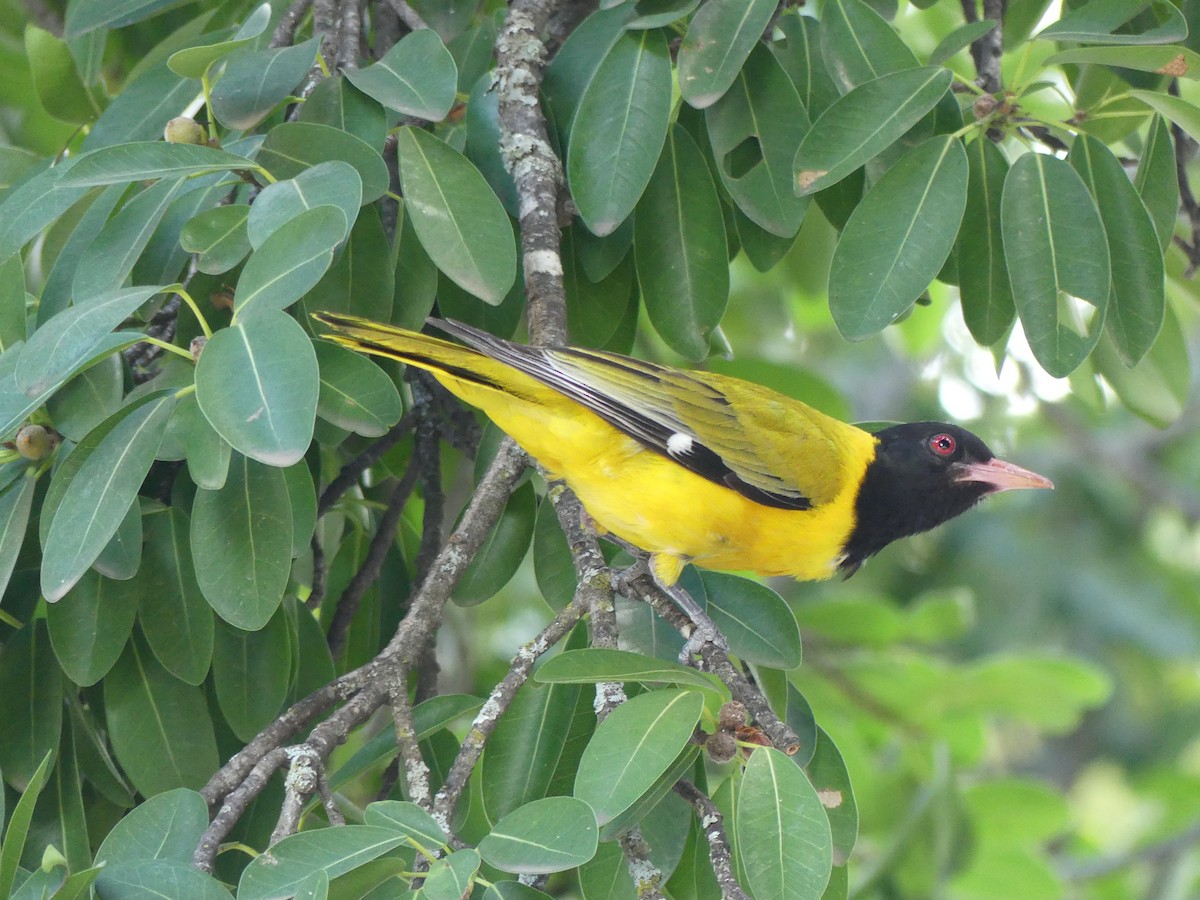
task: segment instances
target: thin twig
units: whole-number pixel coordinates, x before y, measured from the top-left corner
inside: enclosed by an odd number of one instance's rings
[[[318,517],[322,516],[332,508],[344,493],[356,484],[363,473],[377,462],[398,442],[413,429],[417,420],[417,413],[410,408],[388,432],[343,466],[338,475],[329,484],[322,493],[318,502]]]
[[[417,467],[414,461],[408,468],[394,490],[386,508],[378,523],[369,545],[365,559],[340,596],[327,634],[327,641],[332,658],[337,659],[343,651],[350,625],[366,592],[378,579],[388,552],[393,545],[400,516],[416,482]]]
[[[361,48],[363,25],[361,0],[341,0],[337,36],[337,68],[341,70],[358,68],[358,60]]]
[[[635,895],[640,900],[666,900],[662,889],[664,880],[663,873],[650,859],[650,847],[643,837],[640,827],[634,826],[619,837],[618,842],[625,856],[630,874],[633,878]]]
[[[494,688],[475,718],[445,779],[434,800],[433,811],[434,817],[447,822],[451,819],[469,777],[482,754],[487,741],[510,706],[519,690],[526,682],[534,664],[544,653],[561,640],[575,627],[586,610],[583,605],[573,602],[567,606],[534,638],[518,650],[506,675]]]
[[[272,49],[282,47],[291,46],[294,42],[296,31],[301,21],[311,7],[313,0],[294,0],[280,20],[273,34],[269,45]]]
[[[708,848],[710,861],[722,893],[723,900],[750,900],[737,881],[734,869],[732,852],[724,824],[723,815],[710,798],[689,781],[681,779],[672,788],[695,809]]]
[[[1000,62],[1003,50],[1002,45],[1002,25],[1007,0],[983,0],[983,17],[996,22],[996,27],[970,44],[970,50],[978,75],[976,82],[983,90],[990,94],[997,94],[1002,88]],[[962,7],[965,21],[971,23],[978,21],[975,4],[977,0],[962,0]]]
[[[411,31],[416,31],[428,28],[428,26],[420,15],[404,0],[388,0],[388,6],[405,26]]]

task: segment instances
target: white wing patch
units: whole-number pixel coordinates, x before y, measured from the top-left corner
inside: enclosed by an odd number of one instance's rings
[[[680,456],[685,455],[691,451],[693,444],[693,440],[692,436],[681,432],[677,432],[670,435],[666,442],[666,446],[669,454],[673,456]]]

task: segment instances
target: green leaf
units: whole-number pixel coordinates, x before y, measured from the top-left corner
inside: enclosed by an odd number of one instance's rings
[[[309,314],[319,310],[351,313],[384,322],[392,321],[394,295],[397,291],[395,264],[387,235],[380,220],[378,205],[362,210],[352,229],[348,240],[325,275],[303,298],[303,307]],[[421,259],[407,261],[417,267],[429,261],[423,251],[418,251]],[[408,285],[409,289],[417,289],[420,285]]]
[[[344,75],[354,86],[386,107],[402,114],[431,121],[439,121],[445,118],[455,101],[458,79],[457,65],[435,30],[424,29],[409,33],[374,64],[360,69],[344,69]]]
[[[604,682],[657,682],[696,686],[712,689],[720,689],[714,676],[699,672],[694,668],[633,652],[613,649],[590,648],[577,650],[568,650],[546,660],[535,672],[535,681],[542,683],[588,684]]]
[[[1096,344],[1102,328],[1110,290],[1109,260],[1103,223],[1086,186],[1068,163],[1053,157],[1032,153],[1020,156],[1005,179],[1001,215],[1006,259],[1019,317],[1036,359],[1053,376],[1064,377],[1076,368]],[[1080,302],[1095,307],[1090,322],[1084,319]]]
[[[50,643],[45,620],[34,620],[6,638],[4,651],[0,656],[0,679],[9,689],[0,693],[0,762],[5,782],[22,793],[33,789],[40,764],[59,747],[61,734],[64,690],[61,671]]]
[[[545,874],[567,870],[586,863],[595,854],[598,842],[598,828],[595,815],[586,802],[572,797],[549,797],[526,804],[505,815],[479,843],[479,855],[489,864],[503,871],[519,874]]]
[[[178,787],[200,788],[218,767],[218,753],[211,720],[202,691],[173,677],[156,661],[144,642],[136,637],[127,644],[124,654],[104,680],[104,707],[108,733],[115,755],[123,770],[140,793],[149,796]]]
[[[479,170],[498,197],[507,213],[514,218],[519,217],[520,207],[515,182],[506,167],[501,151],[501,137],[499,115],[499,98],[494,86],[491,72],[485,72],[475,83],[467,100],[465,152],[468,158]]]
[[[398,132],[399,167],[404,191],[406,212],[421,243],[438,269],[466,291],[494,306],[499,304],[512,286],[516,276],[516,254],[511,224],[498,199],[479,171],[461,154],[429,133],[407,125]]]
[[[310,340],[296,320],[276,309],[260,308],[241,318],[232,326],[217,332],[205,346],[196,368],[196,392],[200,408],[217,433],[239,452],[269,466],[287,467],[301,459],[311,443],[319,389],[317,359]]]
[[[1127,0],[1092,0],[1068,13],[1036,34],[1035,39],[1062,41],[1077,41],[1095,44],[1162,44],[1183,40],[1188,34],[1188,23],[1179,9],[1164,0],[1157,0],[1151,5],[1166,16],[1157,26],[1136,34],[1125,31],[1119,34],[1112,33],[1139,14],[1148,4],[1141,2],[1132,3]]]
[[[308,550],[317,524],[317,498],[312,475],[305,460],[283,469],[292,513],[293,528],[292,551],[293,558],[298,557]]]
[[[214,643],[214,626],[213,613],[200,590],[193,562],[190,541],[190,522],[185,512],[173,506],[146,516],[143,561],[136,579],[141,595],[140,618],[142,630],[152,651],[161,664],[175,677],[194,686],[202,683],[209,669]]]
[[[358,215],[362,197],[362,181],[356,169],[342,160],[331,160],[304,170],[292,178],[278,181],[264,188],[255,200],[246,223],[250,244],[256,249],[260,248],[271,234],[306,211],[322,206],[331,206],[342,210],[346,224],[346,234]]]
[[[464,571],[454,592],[454,600],[458,605],[471,606],[484,602],[495,594],[509,582],[520,566],[531,544],[536,513],[536,500],[532,484],[526,483],[511,494],[499,521],[489,534],[483,545]]]
[[[26,286],[23,262],[19,254],[14,254],[6,260],[0,262],[0,351],[5,350],[17,343],[24,341],[27,336]]]
[[[382,147],[386,137],[386,123],[384,110],[378,103],[355,88],[341,76],[334,75],[320,80],[300,109],[298,122],[326,125],[350,134],[372,147]]]
[[[839,97],[840,92],[827,70],[821,48],[821,23],[813,17],[802,15],[796,10],[788,10],[778,17],[776,24],[783,36],[783,40],[771,43],[771,49],[795,86],[810,119],[816,119]]]
[[[1191,137],[1196,140],[1200,140],[1200,107],[1174,96],[1162,93],[1142,90],[1130,90],[1129,94],[1138,99],[1177,125]]]
[[[91,151],[77,158],[75,165],[62,176],[61,183],[64,187],[85,187],[172,177],[179,178],[237,169],[258,169],[257,163],[244,157],[208,146],[150,141],[133,141]]]
[[[421,890],[422,900],[458,900],[471,894],[474,880],[480,866],[480,855],[475,849],[465,849],[453,852],[447,857],[432,864]]]
[[[950,135],[931,138],[910,151],[882,176],[851,215],[834,252],[829,275],[829,303],[838,330],[849,340],[860,340],[878,333],[907,311],[935,278],[953,249],[966,203],[968,175],[967,157],[959,140]]]
[[[128,508],[115,533],[92,564],[92,568],[97,572],[111,579],[125,581],[134,577],[140,563],[142,544],[142,527],[140,503],[135,502]],[[156,454],[156,458],[162,457],[161,450]]]
[[[258,124],[278,105],[288,99],[292,91],[304,78],[312,66],[319,48],[320,38],[316,37],[300,44],[257,51],[244,50],[231,57],[221,78],[216,83],[211,93],[211,109],[217,120],[228,128],[240,131],[251,129]]]
[[[802,654],[800,632],[790,608],[776,592],[757,582],[729,574],[705,571],[701,575],[708,597],[708,612],[729,643],[731,651],[745,662],[782,669],[791,669],[800,665]]]
[[[408,801],[383,800],[371,803],[365,808],[363,816],[364,825],[391,829],[404,835],[410,844],[423,849],[431,853],[448,847],[448,838],[444,831],[431,814],[416,804]]]
[[[1165,296],[1163,256],[1154,224],[1147,209],[1119,161],[1103,143],[1094,137],[1083,134],[1076,138],[1067,159],[1079,174],[1095,199],[1107,238],[1112,281],[1106,325],[1122,358],[1129,367],[1135,366],[1147,353],[1161,330],[1165,313]]]
[[[266,30],[271,18],[271,7],[269,3],[263,3],[250,14],[230,39],[210,44],[203,44],[178,50],[168,58],[167,64],[172,72],[189,79],[202,78],[213,63],[235,51],[253,44],[256,38]]]
[[[1120,46],[1075,48],[1054,54],[1046,60],[1046,65],[1081,64],[1107,65],[1177,77],[1184,77],[1194,80],[1200,78],[1200,55],[1184,46],[1170,45],[1166,46]]]
[[[590,733],[595,724],[595,716],[589,707],[580,711],[581,689],[574,685],[556,685],[542,686],[528,683],[521,687],[489,741],[481,775],[484,804],[489,820],[495,821],[524,804],[558,792],[554,783],[567,771],[573,776],[582,748],[580,730]],[[582,728],[576,729],[577,710],[589,721],[578,723]]]
[[[106,341],[108,333],[151,297],[162,291],[162,287],[153,286],[113,290],[90,298],[84,303],[68,308],[41,325],[23,349],[15,387],[29,398],[41,398],[65,382],[74,372],[96,357],[98,349],[105,348],[109,352],[116,348]]]
[[[24,541],[29,520],[36,481],[33,468],[27,468],[24,474],[0,493],[0,599],[3,596],[15,567],[19,552]]]
[[[254,859],[242,872],[237,893],[240,900],[265,900],[269,898],[290,896],[298,886],[315,871],[322,870],[331,880],[364,864],[405,843],[405,837],[392,829],[366,825],[346,825],[339,827],[310,830],[288,836]]]
[[[640,0],[636,5],[636,16],[627,23],[626,29],[645,29],[663,27],[689,15],[699,6],[699,0]]]
[[[626,23],[634,14],[633,4],[623,4],[612,8],[595,11],[581,22],[569,35],[546,69],[542,90],[546,106],[556,124],[564,146],[584,91],[594,78],[598,69],[612,47],[624,32]]]
[[[999,24],[993,20],[985,18],[974,22],[970,22],[956,28],[944,37],[929,55],[928,64],[932,66],[942,64],[970,45],[988,34]]]
[[[956,246],[956,259],[964,321],[976,341],[983,346],[992,346],[1006,335],[1015,318],[1015,306],[1005,258],[1001,225],[1001,197],[1009,166],[1002,152],[990,140],[978,139],[967,146],[968,172],[966,206]]]
[[[78,442],[103,420],[116,412],[121,407],[124,386],[121,361],[118,355],[112,354],[79,373],[49,398],[47,408],[55,428],[68,439]]]
[[[49,32],[31,24],[26,24],[24,36],[25,49],[38,99],[43,109],[57,120],[74,124],[88,123],[99,114],[99,107],[80,76],[68,44]]]
[[[264,627],[256,631],[236,629],[222,622],[217,623],[213,656],[213,683],[219,707],[234,734],[244,742],[249,742],[278,715],[285,699],[292,670],[292,656],[287,619],[281,610],[277,610]]]
[[[1093,355],[1097,370],[1129,410],[1157,427],[1164,428],[1175,422],[1183,414],[1190,390],[1190,364],[1188,347],[1177,317],[1169,306],[1162,331],[1150,350],[1137,366],[1131,370],[1121,359],[1109,338],[1101,338]]]
[[[795,189],[799,197],[814,193],[840,181],[890,146],[936,106],[949,87],[952,77],[948,69],[930,67],[897,71],[858,86],[831,105],[813,125],[798,148],[794,161]]]
[[[117,661],[132,630],[138,607],[139,594],[133,582],[111,580],[89,570],[59,602],[48,605],[47,620],[51,642],[65,674],[77,685],[90,686],[100,680]]]
[[[805,770],[812,785],[821,801],[830,824],[833,852],[833,864],[839,867],[845,865],[857,841],[859,816],[848,770],[840,753],[827,733],[816,727],[817,740],[814,753]]]
[[[455,64],[457,72],[457,92],[466,94],[488,74],[492,66],[498,29],[496,19],[484,17],[478,24],[457,36],[447,43],[447,48]]]
[[[159,860],[190,864],[196,847],[208,826],[207,806],[201,794],[185,788],[178,788],[148,798],[126,813],[108,832],[96,853],[96,862],[112,866],[128,862]]]
[[[552,609],[560,610],[570,603],[576,591],[577,583],[573,560],[568,542],[560,526],[552,503],[543,500],[538,507],[535,523],[532,549],[535,578],[541,595]]]
[[[231,900],[232,896],[213,876],[198,870],[188,863],[153,860],[119,864],[102,870],[96,881],[97,886],[104,897],[186,897],[190,900]]]
[[[822,14],[820,35],[822,56],[831,75],[847,91],[887,74],[915,67],[919,64],[912,51],[881,15],[861,0],[830,0]]]
[[[164,61],[149,69],[122,89],[92,126],[82,145],[85,152],[130,141],[148,141],[160,138],[167,123],[197,95],[196,82],[176,75]]]
[[[704,159],[687,131],[677,124],[671,131],[658,164],[638,206],[635,220],[634,247],[639,282],[646,309],[656,330],[673,349],[695,362],[708,356],[709,336],[724,314],[729,294],[729,268],[726,253],[726,239],[719,197]]]
[[[356,168],[362,181],[362,203],[369,203],[378,199],[387,191],[389,182],[387,167],[377,149],[352,134],[326,125],[308,122],[288,122],[271,128],[256,158],[278,180],[293,178],[302,172],[322,162],[340,159]]]
[[[42,759],[22,792],[22,796],[15,806],[4,833],[4,837],[0,851],[0,896],[10,896],[23,850],[25,846],[38,797],[45,785],[51,770],[53,754],[48,752]]]
[[[214,429],[202,412],[194,394],[181,398],[173,417],[173,423],[180,437],[180,442],[187,456],[189,474],[197,486],[212,490],[219,489],[224,483],[228,469],[231,452],[230,446]]]
[[[219,616],[230,624],[251,632],[267,624],[281,602],[291,568],[292,518],[285,479],[281,469],[238,456],[231,464],[226,484],[218,491],[198,490],[192,512],[191,545],[193,558],[204,562],[195,571],[202,594]]]
[[[634,208],[654,172],[670,123],[671,101],[671,65],[664,36],[657,30],[624,33],[613,45],[580,98],[570,138],[566,163],[568,182],[581,217],[593,234],[606,235],[614,231]]]
[[[368,358],[326,341],[319,341],[314,344],[320,373],[320,390],[316,414],[339,427],[369,437],[380,437],[398,421],[403,410],[401,399],[394,383],[378,365]]]
[[[100,28],[115,29],[146,19],[158,13],[182,4],[186,0],[79,0],[71,5],[65,22],[64,37],[69,41]]]
[[[633,805],[673,763],[688,744],[703,707],[703,700],[698,692],[686,690],[656,690],[638,696],[619,706],[597,728],[582,757],[574,789],[575,796],[591,805],[600,824],[605,824]]]
[[[1161,249],[1165,252],[1171,244],[1179,211],[1179,187],[1175,166],[1175,153],[1170,131],[1163,117],[1155,115],[1152,120],[1134,180],[1134,184],[1154,222]]]
[[[247,223],[251,208],[243,204],[232,204],[207,210],[192,218],[185,226],[180,235],[180,244],[184,250],[197,255],[197,267],[200,272],[213,275],[225,273],[235,267],[251,251],[251,244],[248,236]]]
[[[92,564],[113,536],[137,494],[162,442],[164,428],[174,403],[174,395],[167,393],[152,398],[124,415],[87,458],[66,488],[45,539],[41,575],[41,586],[44,596],[51,602],[62,598]]]
[[[182,179],[161,180],[137,195],[103,226],[89,246],[82,252],[72,280],[73,292],[77,302],[100,291],[116,289],[126,282],[182,187]]]
[[[746,767],[734,820],[737,847],[748,887],[757,900],[819,900],[829,880],[832,863],[832,846],[829,822],[816,792],[800,768],[788,757],[774,748],[760,747],[753,752]]]
[[[797,196],[792,189],[791,165],[796,147],[810,128],[808,117],[789,78],[773,55],[763,46],[754,50],[730,91],[705,113],[707,132],[720,178],[741,211],[761,227],[779,237],[793,237],[796,233],[811,201]]]
[[[335,206],[321,205],[301,212],[272,231],[248,260],[239,278],[234,303],[235,324],[240,324],[248,314],[271,310],[282,310],[297,301],[319,281],[332,263],[334,250],[348,232],[348,222],[342,210]]]
[[[88,191],[85,187],[62,183],[62,178],[73,169],[78,159],[68,159],[33,176],[15,188],[8,190],[0,201],[0,259],[7,259],[57,219]]]
[[[777,4],[769,0],[708,0],[692,18],[678,53],[678,75],[681,95],[694,108],[707,108],[721,98],[734,82],[747,58],[761,38],[776,10]]]

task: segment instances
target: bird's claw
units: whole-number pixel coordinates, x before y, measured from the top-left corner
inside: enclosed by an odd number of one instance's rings
[[[693,629],[678,657],[680,664],[688,665],[695,656],[699,655],[706,644],[711,644],[723,652],[727,652],[729,648],[725,638],[710,620],[705,624],[699,624],[693,623]]]

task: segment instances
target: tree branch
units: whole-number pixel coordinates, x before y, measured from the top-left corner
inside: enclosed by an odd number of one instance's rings
[[[567,344],[568,333],[562,263],[560,254],[559,191],[564,182],[562,166],[549,143],[538,95],[547,53],[542,37],[556,4],[551,0],[513,0],[497,40],[497,80],[501,155],[515,183],[520,201],[520,232],[530,334],[535,344],[558,346]]]
[[[983,90],[990,94],[997,94],[1002,88],[1000,62],[1002,54],[1003,21],[1007,0],[983,0],[983,14],[985,19],[989,19],[997,23],[995,28],[970,44],[970,51],[978,74],[977,83]],[[977,0],[962,0],[962,7],[965,21],[969,23],[978,21],[975,4]]]
[[[775,747],[790,756],[795,754],[801,748],[801,741],[794,731],[775,714],[766,698],[752,682],[732,664],[726,652],[710,642],[705,642],[700,649],[700,669],[716,675],[729,689],[734,699],[742,703]],[[633,598],[649,603],[656,613],[675,629],[686,635],[693,627],[691,621],[653,581],[647,572],[629,580],[625,586]]]
[[[294,0],[280,20],[272,36],[269,47],[276,48],[290,46],[294,43],[295,33],[301,21],[312,5],[313,0]]]
[[[710,862],[722,892],[722,900],[751,900],[737,882],[734,869],[732,852],[724,825],[723,815],[710,798],[689,781],[681,778],[673,787],[674,791],[693,806],[708,846]]]

